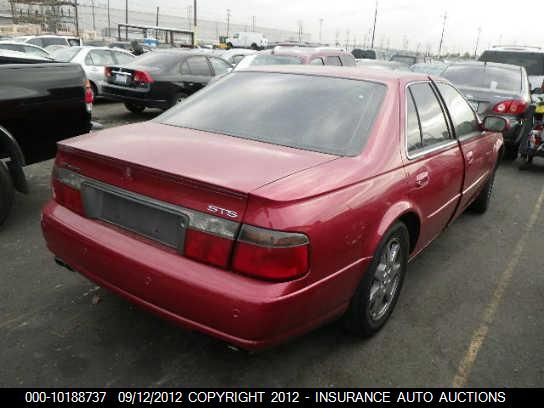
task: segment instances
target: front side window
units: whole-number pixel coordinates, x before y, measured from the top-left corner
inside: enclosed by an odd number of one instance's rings
[[[186,60],[189,69],[192,75],[205,76],[211,76],[210,68],[206,57],[202,56],[194,56],[196,57],[191,57]]]
[[[324,63],[322,59],[323,58],[315,58],[309,63],[312,65],[324,65]]]
[[[371,82],[337,78],[304,75],[248,72],[235,72],[210,85],[154,120],[168,125],[194,129],[272,144],[342,156],[355,156],[359,154],[369,136],[387,91],[386,85]]]
[[[451,140],[451,137],[448,129],[446,120],[440,104],[435,93],[431,87],[430,83],[419,83],[410,86],[409,88],[413,96],[416,108],[418,113],[422,135],[422,139],[423,149]]]
[[[449,112],[457,138],[469,137],[481,133],[480,127],[476,115],[462,95],[454,88],[448,84],[438,83],[437,87],[444,100]]]

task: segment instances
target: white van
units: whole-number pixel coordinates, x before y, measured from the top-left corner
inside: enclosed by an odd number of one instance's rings
[[[227,48],[250,48],[255,50],[264,49],[268,45],[268,41],[262,33],[250,32],[237,32],[227,39]]]

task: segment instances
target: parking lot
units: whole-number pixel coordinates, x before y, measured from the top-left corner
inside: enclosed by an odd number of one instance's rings
[[[17,196],[13,212],[0,233],[0,256],[2,260],[0,303],[0,385],[5,386],[200,386],[343,387],[402,386],[415,387],[468,386],[472,387],[541,386],[544,382],[544,357],[542,350],[544,327],[544,260],[542,253],[544,230],[544,161],[525,172],[519,172],[516,163],[505,161],[499,167],[491,209],[484,215],[465,214],[411,264],[402,295],[390,321],[375,337],[363,341],[346,334],[337,321],[274,349],[252,354],[230,349],[225,344],[203,335],[186,331],[135,307],[78,275],[56,265],[43,240],[40,228],[40,210],[50,196],[49,182],[52,160],[25,168],[31,189],[29,197]],[[154,118],[160,111],[147,111],[141,115],[130,114],[121,104],[99,101],[94,107],[94,119],[108,127]]]

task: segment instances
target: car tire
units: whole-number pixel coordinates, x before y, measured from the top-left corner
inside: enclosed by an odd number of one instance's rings
[[[524,171],[529,169],[532,165],[533,160],[534,156],[528,154],[526,155],[521,157],[522,162],[521,163],[518,168],[520,171]]]
[[[3,161],[0,161],[0,226],[4,223],[8,216],[13,205],[15,192],[13,184],[10,173],[6,165]]]
[[[344,317],[344,327],[350,332],[361,337],[369,337],[375,334],[385,325],[396,305],[404,280],[406,273],[410,246],[408,229],[404,223],[398,222],[391,227],[382,240],[375,254],[373,261],[364,275],[351,301],[348,309]]]
[[[256,43],[252,43],[254,44],[251,44],[251,49],[254,50],[258,50],[259,48]]]
[[[233,48],[233,44],[229,42],[228,44],[227,42],[227,50],[229,50]]]
[[[518,155],[519,150],[518,146],[509,146],[505,148],[504,156],[503,156],[505,160],[509,160],[511,161],[516,159]]]
[[[494,170],[484,187],[475,200],[469,207],[469,210],[476,213],[481,214],[485,213],[489,206],[492,196],[494,185],[495,175],[496,171]]]
[[[138,114],[142,113],[145,109],[145,106],[137,103],[127,102],[124,103],[125,106],[130,112]]]

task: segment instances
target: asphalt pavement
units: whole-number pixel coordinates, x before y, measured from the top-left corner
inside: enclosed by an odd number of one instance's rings
[[[464,214],[411,264],[399,302],[388,324],[379,334],[368,340],[361,340],[345,333],[339,323],[333,323],[271,350],[253,354],[231,350],[223,343],[200,334],[186,331],[134,306],[83,278],[56,265],[45,246],[40,229],[40,210],[50,197],[49,184],[52,160],[28,167],[26,171],[32,191],[28,196],[17,195],[13,213],[0,232],[1,285],[0,290],[0,386],[124,387],[128,386],[295,387],[367,387],[382,386],[439,387],[456,385],[473,387],[544,386],[544,256],[544,160],[528,172],[520,172],[514,162],[503,162],[498,170],[495,193],[490,209],[485,215]],[[130,113],[120,104],[99,101],[95,107],[95,119],[107,127],[154,118],[160,111],[146,111],[141,116]]]

